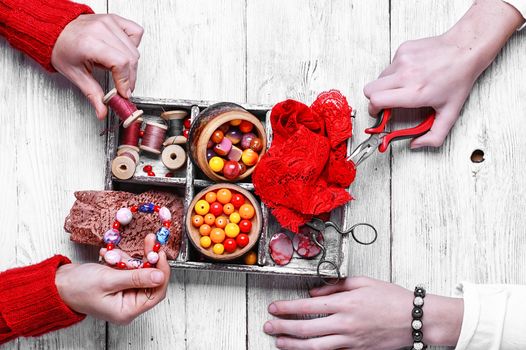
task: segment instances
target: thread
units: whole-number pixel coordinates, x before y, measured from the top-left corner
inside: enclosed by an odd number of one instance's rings
[[[185,151],[181,146],[173,144],[165,148],[162,153],[162,161],[165,166],[170,170],[176,170],[182,167],[186,160],[186,155]]]
[[[123,129],[121,136],[121,145],[129,146],[138,149],[141,127],[143,120],[142,118],[138,118],[137,120],[132,123],[131,124],[128,128]]]
[[[167,128],[166,126],[158,123],[152,122],[147,122],[141,142],[140,149],[149,152],[156,154],[160,154],[162,145],[165,139]]]
[[[120,147],[119,145],[117,152],[117,156],[120,156],[124,154],[124,153],[128,153],[132,155],[131,156],[135,161],[136,164],[140,163],[139,162],[139,149],[140,148],[131,146],[125,145],[121,145]]]
[[[138,118],[143,114],[143,110],[138,110],[135,104],[128,100],[122,97],[118,94],[116,89],[114,88],[103,97],[103,102],[111,108],[123,123],[123,127],[127,128]]]
[[[161,117],[168,122],[168,136],[178,136],[183,134],[183,123],[184,119],[189,114],[183,110],[175,110],[173,111],[169,111],[161,113]]]

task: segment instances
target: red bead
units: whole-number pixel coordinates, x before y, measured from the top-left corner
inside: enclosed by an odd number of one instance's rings
[[[154,212],[159,212],[160,208],[159,206],[155,205],[154,206]]]
[[[152,170],[152,166],[150,165],[146,165],[143,167],[143,171],[147,173],[151,172]]]
[[[191,125],[191,121],[190,118],[189,118],[185,119],[185,120],[183,124],[184,128],[189,129],[190,129]]]
[[[113,250],[115,246],[113,243],[108,243],[106,247],[107,250],[110,251],[108,250]]]
[[[164,223],[163,221],[163,226],[167,228],[170,228],[171,226],[171,221],[165,221]]]
[[[145,268],[151,268],[152,266],[153,265],[148,262],[144,262],[142,267]]]
[[[144,136],[144,130],[140,130],[139,134],[140,138],[143,138]]]
[[[175,176],[174,175],[172,172],[167,172],[165,175],[165,177],[171,178]]]
[[[154,252],[159,252],[161,248],[161,244],[158,242],[154,244],[153,249]]]
[[[121,225],[119,221],[114,221],[112,227],[117,230],[121,227]]]
[[[130,209],[133,213],[138,211],[138,207],[137,205],[133,205]]]
[[[122,269],[126,269],[127,267],[126,263],[125,263],[121,261],[122,262],[117,263],[117,268]]]
[[[154,172],[152,171],[151,171],[146,174],[149,176],[153,176],[151,177],[156,176]]]
[[[189,130],[187,129],[183,131],[183,136],[186,138],[188,138],[189,132]]]

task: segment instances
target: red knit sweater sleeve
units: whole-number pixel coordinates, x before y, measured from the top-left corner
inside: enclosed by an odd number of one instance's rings
[[[69,308],[61,299],[55,284],[55,277],[56,271],[60,266],[72,262],[67,258],[59,254],[38,264],[9,270],[0,273],[0,344],[4,343],[21,336],[38,336],[42,334],[72,325],[84,319],[85,315],[77,313]]]
[[[5,37],[12,46],[22,51],[31,57],[49,71],[54,71],[51,61],[52,50],[58,37],[66,25],[82,14],[90,14],[94,11],[89,7],[83,4],[79,4],[66,0],[0,0],[0,35]]]

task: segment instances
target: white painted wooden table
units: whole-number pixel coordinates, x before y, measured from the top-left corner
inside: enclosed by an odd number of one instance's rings
[[[524,135],[526,78],[525,34],[516,35],[476,85],[460,119],[442,149],[412,152],[403,144],[395,145],[390,152],[365,162],[352,189],[356,199],[348,214],[353,220],[370,222],[381,232],[378,242],[370,247],[351,245],[350,275],[362,274],[410,286],[424,281],[432,292],[450,294],[458,281],[526,283],[525,194],[526,139]],[[136,95],[259,103],[274,103],[289,97],[310,103],[321,90],[339,88],[358,111],[355,127],[356,142],[366,138],[361,131],[373,121],[367,117],[363,86],[382,71],[400,43],[408,39],[438,34],[450,27],[471,4],[471,0],[442,1],[394,0],[257,1],[201,0],[188,1],[94,0],[88,2],[98,13],[113,12],[137,21],[145,27]],[[0,212],[0,269],[35,263],[59,251],[78,261],[96,261],[97,250],[73,245],[61,227],[73,200],[74,190],[103,188],[104,140],[98,136],[101,126],[82,94],[60,75],[48,75],[33,62],[11,48],[2,39],[0,51],[0,191],[3,203]],[[274,340],[261,332],[270,300],[305,297],[313,281],[245,275],[175,271],[166,301],[127,327],[118,327],[90,318],[76,326],[35,339],[19,339],[4,346],[9,349],[272,349]],[[469,160],[474,149],[485,151],[485,161],[477,165]],[[100,80],[106,88],[107,79],[100,73]]]

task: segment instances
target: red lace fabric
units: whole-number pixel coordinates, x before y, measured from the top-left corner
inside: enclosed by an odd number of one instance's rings
[[[295,100],[286,100],[274,106],[271,115],[271,121],[273,132],[273,139],[271,147],[261,159],[253,173],[253,181],[256,193],[271,210],[281,226],[294,232],[298,232],[300,227],[315,216],[327,213],[353,199],[347,190],[355,177],[355,165],[346,159],[346,140],[352,136],[351,109],[344,96],[336,89],[320,94],[310,107]]]
[[[141,194],[136,194],[119,191],[80,191],[75,193],[76,200],[65,221],[64,227],[67,232],[71,233],[71,240],[78,243],[102,246],[102,239],[105,232],[111,227],[118,209],[151,202],[161,206],[166,206],[172,214],[172,224],[170,228],[170,236],[167,245],[163,248],[167,255],[168,259],[174,260],[179,252],[182,237],[184,208],[181,198],[172,193],[157,191],[148,191]],[[118,247],[134,257],[141,257],[144,253],[144,237],[150,233],[156,233],[162,225],[157,214],[147,214],[137,213],[131,223],[125,226],[122,231],[122,239]]]

